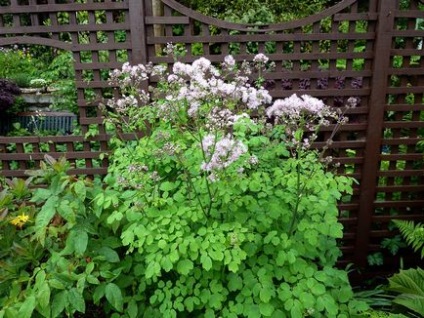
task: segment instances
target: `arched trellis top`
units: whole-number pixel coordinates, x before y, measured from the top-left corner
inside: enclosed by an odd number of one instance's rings
[[[70,43],[58,40],[51,39],[42,37],[30,36],[16,36],[12,37],[0,38],[0,46],[6,46],[11,45],[22,44],[39,45],[48,46],[65,50],[72,51],[73,45]]]
[[[207,24],[213,25],[229,29],[246,32],[266,33],[271,32],[287,30],[301,27],[305,25],[311,24],[319,21],[326,17],[331,16],[343,10],[359,0],[344,0],[329,8],[311,16],[293,21],[275,24],[262,25],[258,24],[245,24],[233,23],[218,19],[206,16],[200,13],[190,9],[173,0],[161,0],[164,4],[186,16]]]

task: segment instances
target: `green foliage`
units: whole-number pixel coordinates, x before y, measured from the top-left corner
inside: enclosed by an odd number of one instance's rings
[[[13,80],[19,87],[40,87],[46,90],[47,86],[53,90],[52,94],[55,98],[52,107],[55,109],[63,109],[78,113],[77,100],[75,85],[75,74],[73,64],[72,52],[53,52],[48,49],[43,49],[43,47],[35,46],[18,50],[0,50],[0,78],[5,78]],[[15,105],[16,109],[22,110],[22,103]]]
[[[251,145],[257,144],[260,158],[267,158],[267,162],[244,174],[231,171],[217,183],[209,184],[198,174],[190,176],[193,164],[202,160],[201,151],[189,134],[179,136],[164,127],[149,137],[143,138],[129,149],[116,149],[112,171],[114,175],[109,192],[98,196],[96,201],[106,207],[119,202],[125,202],[106,219],[115,228],[124,227],[121,236],[123,244],[129,247],[129,251],[140,259],[139,272],[147,302],[147,310],[157,316],[176,317],[177,311],[199,317],[212,317],[222,312],[224,317],[301,317],[307,312],[316,317],[334,316],[361,308],[352,299],[353,295],[345,271],[334,269],[335,262],[340,253],[335,240],[342,236],[342,227],[337,221],[336,201],[340,196],[340,192],[350,188],[350,181],[324,172],[313,155],[300,163],[290,157],[284,148],[273,142],[263,145],[260,137],[252,138]],[[160,135],[171,135],[174,142],[186,150],[180,159],[158,157],[165,144]],[[148,167],[143,173],[137,174],[128,167],[142,168],[143,163]],[[303,200],[298,201],[298,181],[304,189]],[[154,171],[158,172],[161,181],[155,181]],[[213,202],[208,196],[208,190],[213,194]]]
[[[393,296],[387,293],[385,286],[380,285],[375,287],[371,290],[360,290],[355,292],[355,299],[363,301],[367,303],[371,308],[376,309],[390,309],[392,306],[392,302]]]
[[[0,51],[0,78],[6,78],[12,80],[17,83],[21,87],[29,87],[30,80],[36,77],[38,73],[40,68],[43,68],[43,63],[36,59],[32,58],[30,54],[25,50],[13,49],[4,49]]]
[[[378,252],[371,254],[367,256],[367,261],[370,266],[379,266],[383,265],[384,261],[383,255],[381,252]]]
[[[114,284],[120,281],[117,277],[122,270],[123,264],[117,264],[120,260],[119,251],[120,243],[107,228],[101,226],[102,220],[96,217],[97,207],[90,203],[101,189],[101,184],[88,180],[78,179],[65,175],[69,165],[62,159],[58,161],[46,156],[47,164],[43,164],[41,171],[35,173],[34,180],[42,179],[49,184],[49,188],[28,188],[33,179],[9,181],[5,190],[0,193],[1,229],[2,236],[0,242],[1,246],[0,289],[0,317],[60,317],[78,312],[85,312],[88,305],[96,302],[99,306],[101,297],[95,298],[97,288],[103,288],[106,292],[105,312],[110,308],[121,308],[119,295]]]
[[[41,75],[42,78],[50,83],[53,93],[52,93],[55,98],[52,107],[56,109],[61,109],[70,111],[78,115],[78,109],[75,82],[75,74],[73,64],[73,58],[71,52],[63,52],[55,57]]]
[[[316,128],[315,116],[306,113],[297,126],[294,122],[269,125],[263,119],[251,120],[248,112],[223,125],[216,109],[235,114],[242,106],[236,98],[207,94],[197,110],[197,117],[186,110],[193,105],[173,95],[180,88],[177,83],[161,82],[151,101],[139,108],[142,99],[131,99],[132,94],[140,91],[131,87],[124,91],[123,99],[107,105],[117,112],[110,114],[109,124],[114,124],[116,134],[109,172],[103,181],[78,178],[66,174],[70,166],[64,159],[56,160],[47,155],[40,171],[33,172],[30,179],[9,181],[0,195],[1,256],[0,279],[0,317],[61,317],[65,316],[152,317],[355,317],[369,308],[365,302],[355,299],[346,271],[334,267],[341,252],[336,243],[343,235],[343,227],[338,221],[337,202],[344,193],[352,194],[352,179],[330,173],[322,161],[323,155],[307,147],[305,125]],[[135,132],[144,132],[143,138],[131,141],[118,138],[121,132]],[[134,101],[129,122],[121,101],[128,103]],[[256,98],[265,92],[248,87]],[[34,188],[29,185],[43,182],[48,187]],[[286,128],[294,130],[292,136]]]
[[[293,123],[270,126],[262,119],[253,122],[247,114],[231,126],[231,139],[223,123],[211,120],[216,109],[232,113],[240,109],[249,113],[246,105],[239,105],[237,99],[226,98],[207,92],[193,116],[189,109],[196,103],[179,97],[178,79],[173,83],[162,81],[153,96],[165,96],[141,107],[130,98],[137,90],[127,86],[122,89],[122,99],[108,105],[116,111],[107,120],[121,130],[129,133],[135,129],[144,131],[143,139],[127,142],[118,138],[114,140],[115,149],[106,182],[109,186],[95,198],[96,204],[106,209],[115,206],[113,212],[107,216],[107,222],[119,236],[128,253],[138,262],[134,269],[143,299],[144,317],[315,317],[347,317],[361,312],[369,307],[363,302],[355,300],[345,271],[334,268],[340,253],[337,241],[343,234],[338,218],[337,202],[343,193],[352,193],[352,179],[327,172],[317,152],[299,147],[306,134],[301,125],[314,122],[307,114],[294,131],[295,143],[287,139],[285,129],[296,127]],[[247,146],[248,151],[221,169],[219,164],[226,163],[230,156],[222,155],[216,164],[209,149],[220,150],[222,140],[235,140]],[[186,79],[182,82],[193,90],[183,96],[194,96],[198,86]],[[117,72],[118,83],[135,80],[132,75],[126,76]],[[129,75],[137,73],[138,69],[125,65]],[[240,144],[232,143],[232,150]]]
[[[394,224],[399,228],[402,235],[405,239],[408,244],[412,247],[414,251],[420,253],[422,259],[424,256],[424,225],[420,223],[414,224],[414,221],[397,220],[393,220]]]
[[[367,312],[362,316],[365,318],[365,317],[374,318],[405,318],[408,317],[402,314],[397,314],[385,312],[383,311],[372,310],[368,312]]]
[[[402,306],[412,312],[419,315],[424,316],[424,271],[420,268],[415,268],[417,269],[400,270],[400,272],[389,278],[389,285],[388,289],[399,294],[393,301],[394,303]]]
[[[206,15],[223,19],[227,19],[231,16],[231,20],[241,21],[245,12],[262,12],[267,11],[270,15],[274,16],[275,22],[286,21],[308,16],[323,10],[326,6],[331,5],[332,1],[326,0],[311,0],[297,1],[275,0],[259,1],[257,0],[253,1],[239,0],[230,2],[222,0],[214,0],[210,1],[198,0],[178,0],[182,4],[200,12]],[[258,17],[255,22],[266,23]]]
[[[388,238],[383,239],[382,243],[381,244],[382,247],[389,250],[392,255],[396,255],[398,253],[399,249],[405,247],[406,245],[402,239],[400,235],[395,235],[394,237]]]

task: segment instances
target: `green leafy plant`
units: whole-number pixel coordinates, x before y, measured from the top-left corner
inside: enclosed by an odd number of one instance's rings
[[[52,106],[53,108],[58,109],[68,110],[76,114],[78,114],[77,98],[75,84],[75,74],[73,64],[73,58],[71,52],[62,52],[55,57],[41,75],[41,76],[49,85],[52,90],[53,97],[55,97]]]
[[[351,193],[352,180],[326,171],[324,163],[328,158],[310,148],[320,125],[332,119],[343,122],[321,102],[308,96],[280,100],[267,110],[267,116],[274,124],[266,123],[264,116],[252,120],[249,113],[264,114],[262,106],[271,101],[266,90],[251,86],[231,57],[226,57],[222,71],[203,58],[190,65],[176,62],[172,74],[164,75],[160,67],[126,65],[112,73],[112,83],[120,87],[121,98],[108,102],[107,122],[116,126],[117,138],[124,133],[145,133],[141,139],[127,142],[119,137],[114,140],[115,148],[107,180],[107,190],[96,197],[96,203],[104,208],[117,207],[107,217],[107,222],[118,233],[129,255],[138,260],[136,274],[144,317],[174,317],[181,316],[208,317],[312,317],[329,316],[349,317],[366,309],[366,303],[355,300],[345,271],[336,269],[335,264],[340,252],[335,239],[342,237],[342,227],[337,218],[337,201],[344,192]],[[137,87],[152,73],[163,77],[158,90],[149,96]],[[267,57],[257,54],[254,67],[266,67]],[[293,112],[284,113],[284,105]]]
[[[7,113],[12,113],[15,109],[14,105],[17,99],[21,92],[18,86],[13,82],[9,80],[4,79],[0,79],[0,113],[4,114]]]
[[[352,193],[352,179],[330,173],[327,163],[332,159],[311,148],[321,125],[336,121],[336,128],[345,121],[319,100],[305,96],[276,101],[265,114],[263,106],[272,101],[267,91],[249,84],[244,72],[249,70],[246,64],[240,68],[227,56],[221,71],[204,58],[188,65],[176,61],[173,74],[164,74],[162,67],[125,65],[111,74],[112,84],[120,86],[121,97],[107,102],[107,122],[116,132],[110,169],[103,181],[77,178],[66,173],[71,165],[63,159],[54,159],[47,155],[39,171],[34,171],[28,181],[14,180],[6,183],[0,195],[1,256],[0,279],[0,316],[8,318],[23,317],[101,316],[116,317],[355,317],[369,308],[365,302],[355,299],[346,272],[335,267],[340,252],[336,240],[342,236],[342,226],[338,221],[337,201],[345,193]],[[141,82],[153,73],[161,77],[158,89],[149,96],[140,89]],[[265,56],[257,55],[253,66],[262,69],[268,63]],[[128,141],[128,134],[144,137]],[[30,187],[40,182],[48,186],[39,188]]]
[[[11,80],[17,83],[21,87],[29,87],[30,80],[37,76],[40,68],[43,69],[43,63],[32,57],[29,53],[27,49],[17,47],[13,49],[0,49],[0,78],[6,78]]]
[[[406,246],[406,245],[401,236],[399,235],[395,235],[394,237],[382,239],[381,246],[386,249],[389,250],[392,255],[396,255],[399,251],[402,248]]]
[[[388,290],[397,294],[393,301],[394,304],[398,305],[407,310],[408,313],[415,317],[420,317],[424,316],[424,270],[418,267],[414,269],[402,270],[388,279],[389,283]],[[424,228],[421,223],[415,224],[411,221],[401,220],[394,220],[393,223],[399,228],[401,235],[405,238],[407,243],[412,247],[414,251],[419,253],[422,259],[424,255]]]
[[[394,303],[403,307],[414,314],[424,316],[424,270],[420,268],[415,268],[417,269],[400,270],[400,272],[389,278],[389,283],[388,290],[394,292],[399,293],[393,300]]]
[[[405,239],[408,244],[412,247],[414,251],[419,253],[421,256],[421,258],[424,258],[424,225],[420,223],[415,224],[413,221],[397,220],[393,220],[394,224],[398,227],[402,235]]]
[[[95,298],[94,289],[100,286],[105,290],[107,303],[102,304],[102,312],[107,312],[111,307],[121,312],[122,294],[116,284],[118,275],[123,270],[118,253],[120,245],[119,240],[114,239],[111,232],[101,226],[103,220],[97,219],[98,207],[89,204],[101,189],[100,183],[94,183],[90,180],[78,179],[66,174],[69,164],[63,159],[57,160],[46,155],[46,163],[42,163],[42,170],[33,173],[33,177],[25,181],[16,179],[7,183],[7,187],[0,194],[1,230],[2,236],[1,243],[0,292],[0,317],[61,317],[65,314],[69,316],[77,312],[97,315],[93,313],[97,307],[94,303]],[[29,184],[41,178],[49,187],[40,189],[29,188]]]

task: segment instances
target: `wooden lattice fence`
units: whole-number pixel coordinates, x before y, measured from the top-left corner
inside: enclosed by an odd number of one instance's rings
[[[232,54],[238,61],[249,60],[258,52],[265,53],[277,66],[266,76],[267,84],[275,98],[285,97],[295,93],[305,93],[324,99],[328,104],[341,107],[349,97],[356,97],[361,103],[349,112],[350,122],[344,126],[332,145],[333,154],[341,164],[339,173],[351,175],[359,182],[350,201],[340,204],[341,220],[346,228],[342,246],[344,255],[342,263],[352,262],[366,267],[368,254],[380,251],[386,254],[386,266],[398,261],[381,249],[381,239],[393,235],[389,230],[390,219],[398,218],[413,220],[424,220],[424,163],[423,159],[424,123],[424,73],[423,69],[424,7],[418,0],[345,0],[318,14],[296,21],[272,25],[243,25],[226,22],[203,16],[182,6],[173,0],[162,0],[162,7],[154,9],[151,0],[10,0],[0,7],[0,46],[21,45],[43,45],[71,51],[74,58],[81,133],[76,135],[48,137],[0,137],[0,152],[1,174],[7,178],[24,176],[25,169],[37,167],[46,152],[54,157],[65,156],[77,166],[70,173],[94,175],[107,173],[107,159],[99,160],[100,154],[108,152],[108,136],[96,106],[99,99],[112,92],[107,82],[108,72],[128,60],[132,63],[173,63],[173,59],[160,52],[170,42],[186,50],[186,55],[180,58],[184,62],[190,62],[202,55],[215,62],[222,61],[227,54]],[[99,130],[95,136],[85,137],[94,127]],[[334,127],[328,127],[328,135]]]

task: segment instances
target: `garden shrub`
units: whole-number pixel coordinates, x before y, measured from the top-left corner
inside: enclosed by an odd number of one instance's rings
[[[5,79],[0,79],[0,114],[4,115],[13,113],[18,110],[21,103],[17,103],[17,105],[15,105],[21,92],[20,88],[13,82],[9,80]]]
[[[113,83],[121,87],[122,97],[107,104],[115,113],[107,120],[123,132],[144,129],[145,136],[134,142],[117,141],[108,178],[116,202],[122,202],[107,219],[113,228],[122,229],[121,238],[129,253],[138,259],[137,276],[145,302],[143,309],[144,317],[175,317],[179,316],[214,317],[304,317],[346,317],[363,309],[366,305],[354,301],[346,272],[334,267],[340,252],[335,239],[342,237],[342,227],[338,220],[337,201],[343,193],[352,193],[352,179],[334,175],[325,169],[326,157],[310,148],[320,127],[334,120],[340,124],[346,119],[332,111],[320,101],[309,96],[293,96],[284,100],[278,100],[264,112],[264,106],[272,102],[267,90],[249,84],[249,68],[238,69],[229,55],[219,70],[203,57],[191,65],[175,62],[172,73],[164,76],[153,98],[137,87],[150,75],[160,73],[160,67],[124,65],[123,69],[112,74]],[[260,54],[255,57],[255,66],[260,73],[269,59]],[[100,195],[97,203],[110,205],[110,198]]]
[[[175,62],[172,74],[164,74],[164,66],[125,65],[111,74],[111,83],[120,87],[121,97],[106,104],[107,122],[115,127],[114,149],[108,175],[100,182],[66,175],[68,163],[47,156],[40,172],[34,173],[34,181],[41,177],[48,188],[28,189],[29,181],[12,180],[0,196],[0,223],[3,235],[0,274],[0,317],[57,317],[77,315],[119,317],[354,317],[368,308],[364,302],[355,300],[346,272],[334,266],[341,253],[336,241],[344,235],[338,217],[337,202],[344,193],[352,193],[352,179],[332,174],[327,167],[331,159],[311,147],[321,126],[335,122],[336,129],[347,119],[316,99],[306,95],[272,102],[269,92],[260,87],[261,79],[253,85],[247,75],[253,70],[245,62],[240,68],[229,55],[219,69],[202,57],[191,65]],[[148,93],[140,89],[140,84],[152,74],[161,78],[158,89]],[[260,75],[267,63],[267,57],[260,54],[255,57],[254,66]],[[141,138],[127,141],[127,133]]]
[[[259,1],[251,1],[239,0],[230,2],[222,0],[214,0],[210,1],[198,0],[178,0],[179,3],[198,11],[206,15],[218,18],[224,19],[231,16],[233,20],[239,20],[240,23],[245,17],[245,12],[266,12],[266,17],[273,16],[275,20],[274,22],[278,22],[296,19],[311,15],[321,11],[325,8],[334,4],[334,1],[328,0],[314,0],[296,1],[276,0],[266,1],[266,3]],[[254,22],[259,23],[266,23],[267,21],[260,20],[258,16]]]

